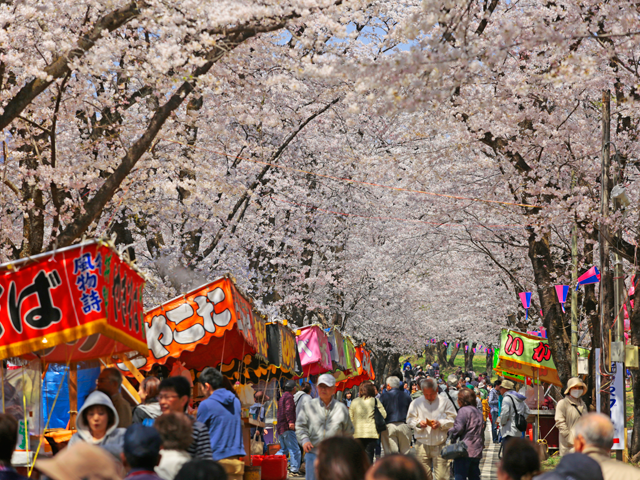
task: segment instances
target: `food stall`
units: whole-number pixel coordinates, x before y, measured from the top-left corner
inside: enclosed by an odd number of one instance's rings
[[[14,415],[20,423],[22,434],[14,460],[18,466],[31,466],[41,449],[44,435],[58,436],[59,441],[68,440],[75,429],[75,418],[79,406],[77,399],[77,362],[109,358],[133,351],[148,354],[142,317],[144,279],[135,266],[119,255],[112,244],[101,240],[92,241],[0,265],[0,304],[7,308],[0,308],[0,356],[1,364],[3,411]],[[69,409],[69,428],[49,432],[50,411],[46,420],[42,418],[40,401],[42,376],[50,364],[62,364],[68,367]],[[55,407],[62,383],[60,383],[51,410]],[[21,405],[15,400],[21,396]]]
[[[268,362],[267,330],[264,319],[255,313],[250,298],[243,295],[230,277],[225,276],[173,299],[146,312],[144,316],[149,351],[148,356],[130,355],[123,362],[116,364],[123,372],[139,376],[141,371],[149,371],[155,365],[165,365],[170,368],[184,369],[198,372],[209,366],[213,367],[249,356],[263,362]],[[249,418],[248,410],[250,406],[247,399],[242,404],[244,447],[250,453],[250,436],[249,431],[251,426],[265,426],[262,422]],[[246,455],[244,465],[251,466],[251,455]],[[239,394],[241,401],[247,396]],[[194,388],[194,399],[198,393]]]
[[[550,449],[558,449],[558,431],[555,425],[555,410],[544,408],[541,404],[544,399],[543,383],[563,387],[551,356],[551,352],[547,339],[535,334],[528,334],[507,329],[503,329],[501,333],[501,345],[500,350],[494,353],[494,370],[497,374],[513,381],[537,388],[541,392],[534,400],[536,408],[531,408],[531,414],[528,420],[532,425],[530,436],[533,441],[546,441]],[[589,354],[589,349],[579,348],[578,353],[579,357],[587,358]]]

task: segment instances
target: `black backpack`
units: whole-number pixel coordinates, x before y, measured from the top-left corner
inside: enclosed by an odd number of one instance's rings
[[[511,396],[507,396],[511,401],[514,409],[515,415],[514,422],[516,427],[519,431],[524,432],[526,431],[528,425],[526,419],[523,415],[519,413],[516,407],[515,402]]]

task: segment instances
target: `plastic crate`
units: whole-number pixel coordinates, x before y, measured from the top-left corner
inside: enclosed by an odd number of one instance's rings
[[[252,455],[252,464],[255,466],[261,466],[261,480],[286,480],[288,475],[287,465],[288,466],[287,458],[283,455]]]

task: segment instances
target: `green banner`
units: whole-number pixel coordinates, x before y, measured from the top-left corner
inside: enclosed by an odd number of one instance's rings
[[[501,345],[496,364],[494,356],[494,370],[504,372],[513,376],[526,377],[561,386],[560,380],[558,376],[547,339],[511,330],[503,329],[501,333]],[[579,348],[577,353],[582,357],[589,356],[589,349]]]

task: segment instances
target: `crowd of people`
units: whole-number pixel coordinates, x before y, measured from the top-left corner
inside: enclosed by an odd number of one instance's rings
[[[502,445],[497,475],[500,480],[623,480],[640,479],[640,469],[611,459],[615,431],[608,416],[588,412],[581,397],[587,388],[580,379],[571,379],[556,409],[562,459],[554,471],[540,475],[540,452],[536,445],[523,437],[530,408],[511,380],[500,379],[492,384],[484,374],[456,372],[443,381],[435,364],[420,372],[404,365],[404,371],[393,372],[379,388],[369,381],[359,386],[357,393],[349,391],[337,400],[335,376],[323,373],[313,383],[283,382],[278,403],[276,428],[280,449],[278,455],[287,455],[290,477],[305,475],[307,480],[450,480],[479,480],[481,460],[485,449],[485,427],[490,420],[493,441]],[[192,383],[182,375],[165,378],[148,377],[139,385],[140,405],[132,409],[120,393],[122,378],[118,369],[108,368],[101,372],[96,390],[87,397],[77,416],[77,430],[66,448],[52,458],[38,460],[34,466],[41,476],[52,480],[83,479],[169,480],[242,479],[244,472],[243,456],[256,452],[245,452],[242,431],[241,403],[231,383],[214,367],[202,370],[196,385],[203,397],[194,416],[189,415]],[[18,423],[12,415],[0,414],[0,480],[20,480],[25,479],[10,467],[18,435]],[[251,415],[264,421],[265,391],[255,391]],[[264,429],[258,426],[252,433],[254,439],[264,436]]]

